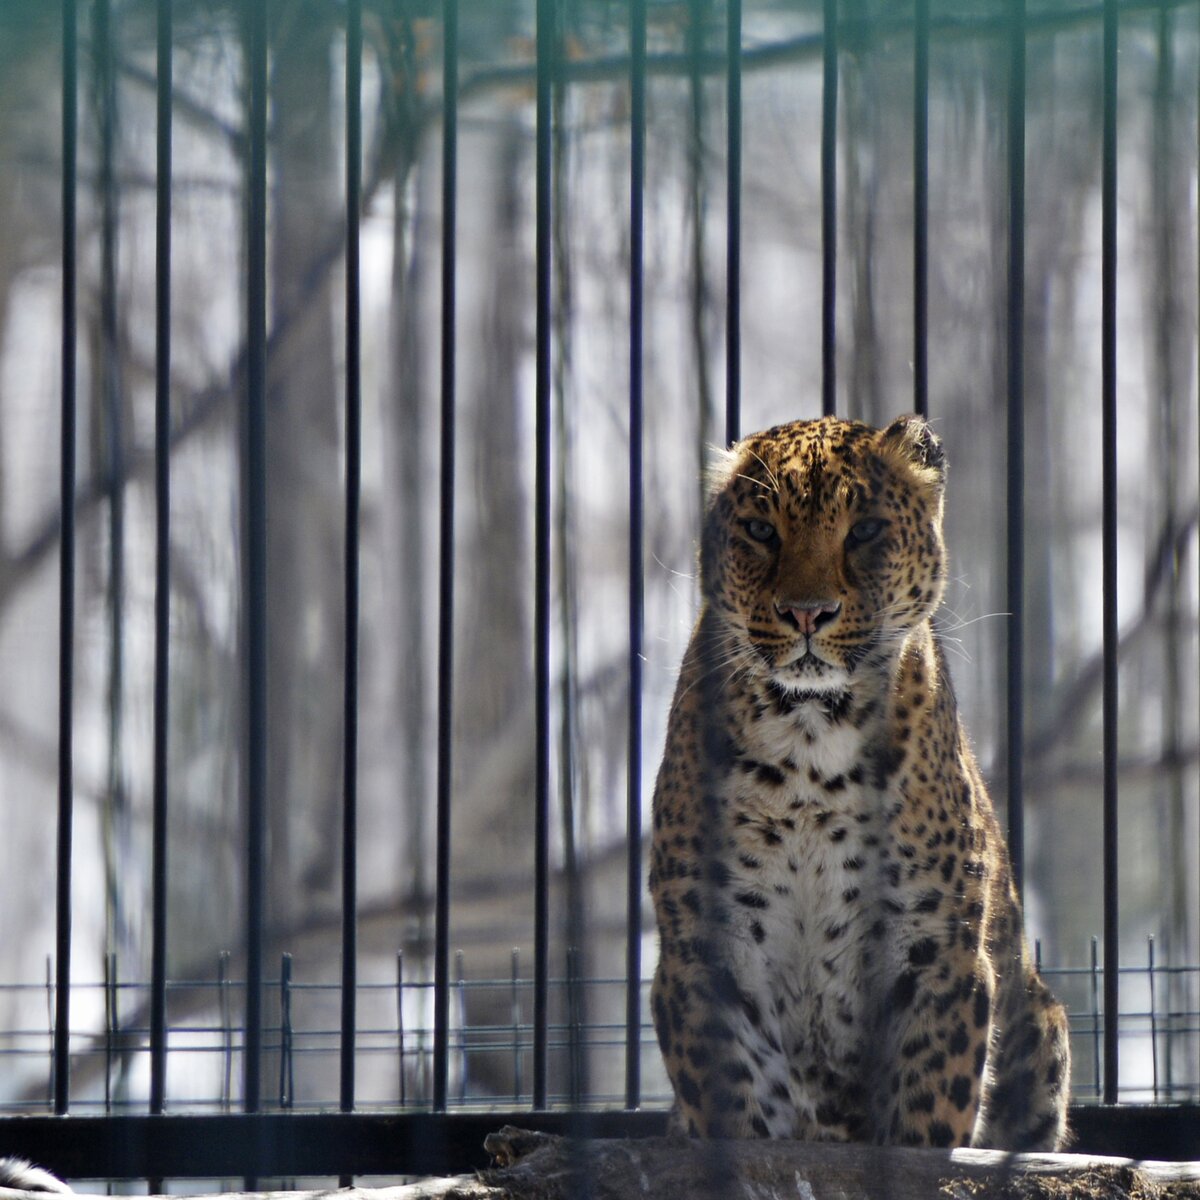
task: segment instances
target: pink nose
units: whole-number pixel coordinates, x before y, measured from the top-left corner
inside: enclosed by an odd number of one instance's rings
[[[801,633],[810,636],[820,628],[834,619],[840,611],[842,602],[820,602],[813,604],[794,604],[778,601],[776,606],[780,616],[796,626]]]

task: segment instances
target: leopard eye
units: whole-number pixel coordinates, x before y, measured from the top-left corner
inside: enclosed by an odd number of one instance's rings
[[[743,527],[753,540],[763,543],[769,543],[777,536],[774,526],[764,520],[752,518],[743,521]]]
[[[877,538],[882,531],[886,523],[883,519],[869,518],[857,522],[851,529],[847,541],[852,545],[860,545],[865,544]]]

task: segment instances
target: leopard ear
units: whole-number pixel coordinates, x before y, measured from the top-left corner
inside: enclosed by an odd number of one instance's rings
[[[946,457],[942,442],[925,419],[917,415],[909,414],[897,418],[883,432],[882,443],[893,445],[900,449],[913,465],[936,474],[939,481],[944,479],[946,467]]]

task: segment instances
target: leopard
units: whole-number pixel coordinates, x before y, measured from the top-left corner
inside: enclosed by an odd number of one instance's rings
[[[696,1138],[775,1138],[1032,1151],[1066,1145],[1070,1060],[1068,1017],[1032,962],[1009,853],[958,707],[935,617],[949,579],[944,524],[947,465],[943,442],[923,416],[906,415],[881,428],[832,416],[783,424],[745,438],[719,454],[707,487],[699,541],[700,610],[680,669],[653,798],[649,879],[661,951],[651,987],[652,1019],[673,1091],[672,1130]]]

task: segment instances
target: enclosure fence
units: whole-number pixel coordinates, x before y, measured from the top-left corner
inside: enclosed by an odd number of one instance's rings
[[[536,0],[536,57],[509,71],[511,84],[534,88],[536,263],[533,584],[536,765],[533,958],[513,952],[511,975],[479,978],[456,956],[451,927],[456,465],[456,284],[459,276],[459,0],[427,6],[441,47],[439,638],[432,978],[406,968],[402,955],[393,980],[359,978],[357,889],[363,351],[361,321],[363,0],[335,6],[345,21],[344,721],[341,839],[341,975],[337,982],[293,976],[291,959],[268,961],[264,908],[267,845],[266,640],[271,580],[267,568],[267,363],[277,334],[268,327],[268,21],[275,3],[243,4],[245,108],[241,118],[246,182],[244,353],[241,364],[245,944],[212,978],[171,979],[168,974],[173,0],[156,0],[155,544],[152,935],[150,979],[124,979],[114,956],[105,979],[80,979],[72,973],[76,523],[81,497],[77,469],[77,215],[81,9],[89,15],[101,70],[114,71],[113,48],[101,43],[111,0],[62,0],[62,341],[57,940],[44,980],[22,985],[45,995],[46,1025],[0,1032],[6,1062],[45,1061],[45,1092],[10,1102],[0,1117],[0,1151],[22,1153],[75,1177],[339,1176],[439,1172],[479,1165],[482,1135],[507,1119],[554,1130],[643,1135],[663,1131],[670,1095],[642,1079],[643,1048],[652,1044],[644,956],[643,696],[646,81],[657,72],[723,81],[727,130],[724,440],[741,433],[742,75],[767,53],[743,44],[741,0],[725,0],[726,46],[721,54],[696,44],[684,52],[647,52],[647,0],[629,0],[627,53],[602,61],[570,55],[559,37],[560,5]],[[628,79],[628,590],[624,975],[594,979],[570,959],[564,973],[552,966],[554,90],[623,71]],[[928,73],[930,39],[986,31],[1007,53],[1007,835],[1018,885],[1025,879],[1025,59],[1029,42],[1048,27],[1098,23],[1102,28],[1103,936],[1086,948],[1087,968],[1043,967],[1049,986],[1068,999],[1074,1059],[1079,1063],[1072,1122],[1081,1149],[1163,1157],[1200,1156],[1200,1063],[1183,1077],[1158,1069],[1171,1040],[1196,1045],[1200,1012],[1170,1006],[1167,981],[1200,978],[1200,965],[1158,960],[1152,939],[1142,962],[1120,962],[1118,876],[1117,83],[1119,26],[1130,14],[1168,11],[1196,19],[1200,5],[1139,0],[1027,10],[1024,0],[1007,0],[1002,18],[941,13],[922,0],[885,21],[887,34],[912,40],[914,157],[912,262],[914,410],[928,416],[930,255]],[[822,412],[836,407],[839,68],[845,40],[861,34],[855,5],[825,0],[823,29],[805,36],[821,63]],[[611,1095],[583,1091],[572,1065],[579,1047],[623,1061],[624,1087]],[[296,1064],[314,1058],[337,1061],[338,1092],[317,1104],[296,1105]],[[508,998],[508,1025],[472,1026],[462,998],[481,989]],[[204,1094],[172,1097],[167,1088],[168,1057],[204,1061]],[[623,999],[624,1021],[589,1022],[571,997],[603,989]],[[382,1058],[395,1064],[393,1094],[361,1095],[357,1076],[364,1062]],[[478,1055],[508,1060],[504,1088],[474,1091]],[[1128,1081],[1121,1066],[1123,1047],[1148,1044],[1153,1076]],[[73,1004],[104,1009],[103,1029],[85,1035],[72,1025]],[[101,1098],[79,1101],[71,1081],[81,1075],[103,1081]],[[118,1081],[140,1071],[148,1077],[147,1099],[131,1097]],[[1147,1001],[1133,1009],[1121,1006],[1122,980]]]

